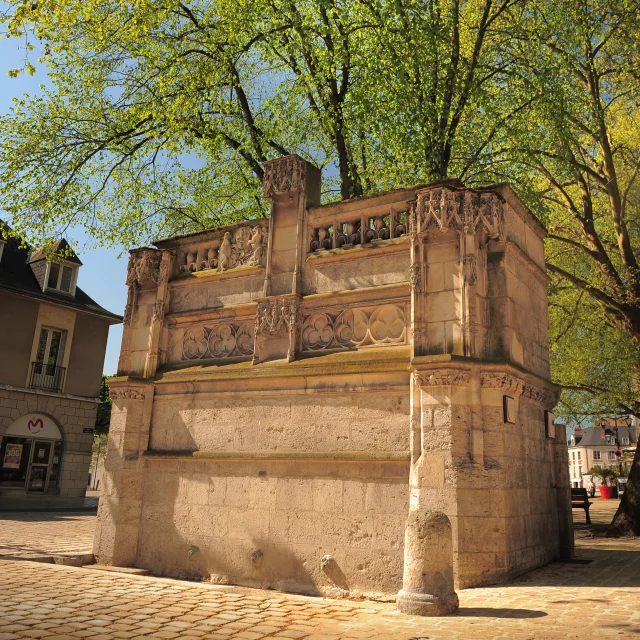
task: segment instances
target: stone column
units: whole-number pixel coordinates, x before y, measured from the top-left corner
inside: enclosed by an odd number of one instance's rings
[[[459,608],[458,597],[454,590],[452,534],[450,521],[443,512],[414,510],[409,513],[405,533],[405,559],[403,581],[403,589],[397,594],[397,609],[410,615],[439,616],[454,612]]]
[[[130,255],[127,277],[128,295],[123,322],[124,326],[121,353],[118,366],[118,374],[148,377],[155,375],[158,359],[158,346],[168,294],[167,282],[172,256],[170,252],[146,248],[133,250]]]
[[[153,383],[145,381],[133,381],[125,378],[111,382],[110,392],[113,403],[102,492],[99,506],[97,526],[94,541],[94,553],[100,563],[118,566],[135,566],[140,519],[142,510],[143,470],[144,461],[141,456],[148,447],[150,421],[154,389]]]
[[[299,156],[292,155],[269,161],[264,163],[263,196],[271,200],[268,248],[264,291],[266,296],[296,294],[301,294],[302,261],[306,258],[305,216],[306,208],[320,203],[321,174],[319,169]]]
[[[148,448],[154,389],[152,380],[158,365],[160,340],[168,296],[168,279],[173,255],[168,251],[144,248],[131,251],[127,274],[128,298],[125,313],[121,355],[118,370],[119,377],[110,381],[110,394],[113,401],[103,485],[93,552],[100,562],[120,566],[134,566],[137,550],[139,526],[141,516],[144,467],[142,455]]]
[[[566,430],[564,425],[555,425],[555,438],[552,444],[554,455],[554,470],[559,539],[559,550],[560,558],[569,559],[574,556],[574,535],[571,496],[571,485],[568,464]]]
[[[486,246],[490,237],[500,237],[500,224],[490,225],[485,208],[492,195],[480,195],[461,189],[459,183],[452,181],[418,192],[409,218],[411,239],[412,361],[413,365],[411,435],[412,448],[411,487],[411,510],[406,530],[404,587],[398,597],[399,610],[424,615],[440,615],[456,608],[458,602],[452,585],[459,534],[457,519],[461,492],[466,488],[458,481],[462,472],[476,489],[484,489],[487,480],[484,465],[484,434],[479,371],[474,360],[483,356],[486,316],[487,277]],[[434,556],[430,544],[438,550]]]
[[[161,360],[160,343],[164,321],[165,311],[169,304],[169,289],[168,282],[174,255],[169,251],[162,251],[161,254],[157,284],[156,296],[150,320],[150,328],[149,349],[146,360],[145,367],[145,373],[147,377],[154,377]]]
[[[264,293],[264,297],[257,300],[258,304],[256,316],[253,364],[283,359],[289,362],[295,359],[299,337],[299,314],[302,286],[302,263],[306,256],[307,246],[305,235],[306,208],[320,203],[320,170],[297,155],[291,155],[264,163],[263,196],[271,200]]]

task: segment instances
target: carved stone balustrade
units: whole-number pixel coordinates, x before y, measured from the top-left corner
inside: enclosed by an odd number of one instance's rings
[[[359,245],[401,237],[407,234],[407,212],[392,211],[388,214],[370,217],[365,215],[345,221],[336,221],[330,225],[320,225],[312,228],[309,249],[309,253],[340,248],[346,249]]]
[[[197,236],[197,241],[192,244],[185,244],[179,248],[176,263],[176,276],[205,271],[224,272],[240,267],[253,267],[265,265],[268,228],[268,220],[257,222],[253,221],[240,223],[219,228],[209,233],[204,241],[201,236]]]

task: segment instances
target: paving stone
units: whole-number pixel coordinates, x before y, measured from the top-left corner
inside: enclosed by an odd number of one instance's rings
[[[460,590],[460,613],[442,618],[416,618],[399,614],[392,603],[358,602],[307,597],[197,583],[190,583],[124,573],[98,571],[47,564],[0,560],[3,587],[0,596],[0,640],[13,640],[36,637],[58,640],[133,638],[227,640],[445,640],[578,640],[594,638],[631,639],[640,637],[640,617],[636,599],[640,584],[640,540],[593,538],[590,532],[577,526],[577,556],[592,560],[591,564],[554,564],[524,576],[507,586]],[[55,542],[55,528],[61,526],[60,520],[35,520],[21,522],[23,527],[37,530],[19,532],[21,544],[40,544],[37,527],[53,527],[41,537]],[[0,514],[0,548],[7,546],[20,527],[12,525],[5,529],[5,517],[16,518],[19,514]],[[595,501],[591,513],[596,519],[600,505]],[[73,526],[86,528],[82,521]]]

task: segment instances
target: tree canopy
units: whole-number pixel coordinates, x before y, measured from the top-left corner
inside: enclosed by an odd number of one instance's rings
[[[118,245],[140,244],[161,233],[193,230],[246,217],[267,215],[259,194],[264,160],[297,152],[325,169],[326,198],[347,198],[393,186],[455,174],[464,178],[486,173],[485,158],[507,122],[530,102],[510,61],[511,37],[527,5],[521,0],[426,3],[421,1],[335,0],[218,0],[130,0],[69,0],[26,3],[5,1],[5,23],[10,34],[39,42],[52,86],[39,96],[18,98],[11,112],[0,118],[0,163],[4,188],[0,188],[0,205],[27,234],[80,225],[101,242]]]
[[[640,120],[640,0],[165,0],[5,0],[2,21],[10,35],[26,39],[39,51],[53,85],[38,96],[17,98],[11,111],[0,117],[0,207],[9,213],[16,231],[36,241],[81,225],[101,244],[131,247],[157,237],[268,214],[260,193],[263,161],[291,153],[298,153],[325,170],[325,200],[351,197],[421,181],[457,175],[469,184],[508,180],[549,229],[547,250],[550,285],[553,377],[566,388],[560,410],[564,417],[639,412],[637,374],[640,352]],[[11,73],[35,71],[31,61]],[[640,475],[638,457],[632,474]],[[640,533],[640,518],[631,524]]]

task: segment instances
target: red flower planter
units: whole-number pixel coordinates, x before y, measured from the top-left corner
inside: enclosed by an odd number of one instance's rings
[[[599,487],[601,499],[610,499],[617,498],[617,488],[614,486],[606,486],[602,485]]]

